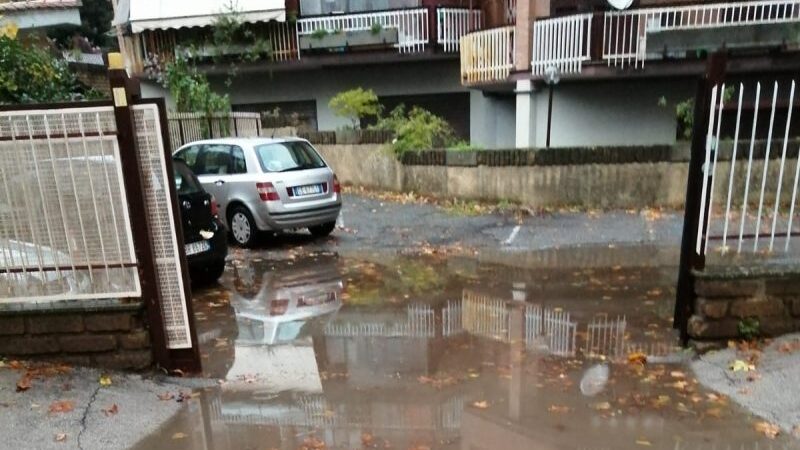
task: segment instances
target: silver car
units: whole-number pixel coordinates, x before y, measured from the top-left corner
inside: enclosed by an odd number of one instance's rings
[[[214,196],[219,206],[220,217],[224,218],[236,242],[244,246],[253,246],[259,231],[275,231],[306,228],[316,237],[328,236],[333,230],[341,208],[340,186],[334,173],[324,160],[308,141],[296,138],[228,138],[199,141],[185,145],[175,152],[174,156],[183,160],[198,177],[205,190]]]

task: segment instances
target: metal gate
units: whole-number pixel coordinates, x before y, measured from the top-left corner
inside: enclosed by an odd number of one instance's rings
[[[675,318],[675,324],[686,341],[688,320],[693,311],[694,296],[692,271],[705,269],[708,264],[723,265],[731,262],[769,264],[798,259],[800,248],[792,238],[800,234],[800,220],[795,219],[800,169],[798,154],[800,150],[800,128],[798,124],[797,83],[791,76],[766,75],[740,82],[725,82],[726,57],[721,52],[711,55],[705,78],[699,83],[695,103],[692,146],[688,180]]]
[[[94,102],[53,105],[15,105],[0,108],[0,303],[20,303],[22,307],[53,308],[55,302],[78,303],[90,300],[137,298],[145,304],[155,361],[167,369],[199,370],[199,359],[194,332],[188,279],[171,162],[164,100],[144,101],[133,95],[138,89],[122,68],[108,71],[114,102]]]
[[[125,191],[113,106],[99,106],[0,112],[0,294],[0,302],[38,302],[142,296]]]

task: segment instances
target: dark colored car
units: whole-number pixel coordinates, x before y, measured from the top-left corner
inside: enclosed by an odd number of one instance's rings
[[[193,283],[202,284],[215,283],[224,271],[227,252],[227,231],[218,216],[218,209],[215,199],[203,189],[198,179],[183,161],[179,159],[173,159],[173,168],[184,237],[185,250],[191,278]]]

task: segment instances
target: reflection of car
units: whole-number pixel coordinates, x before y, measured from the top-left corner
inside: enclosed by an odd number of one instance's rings
[[[287,343],[312,334],[313,330],[321,331],[331,314],[340,308],[343,283],[334,260],[326,261],[320,259],[315,265],[307,267],[292,266],[284,270],[269,271],[264,274],[260,290],[250,297],[253,291],[242,286],[235,286],[231,303],[235,310],[239,331],[238,344],[250,345]]]
[[[307,141],[293,138],[277,139],[249,138],[202,140],[187,145],[176,151],[175,156],[184,160],[199,178],[205,189],[217,198],[222,213],[236,242],[248,247],[255,242],[258,231],[308,228],[314,236],[326,236],[332,232],[341,207],[340,188],[337,178],[319,154]]]
[[[221,276],[224,271],[227,252],[227,234],[223,224],[218,217],[217,208],[214,198],[203,189],[198,179],[182,160],[174,159],[173,168],[176,189],[182,222],[185,250],[192,280],[197,283],[213,283]]]

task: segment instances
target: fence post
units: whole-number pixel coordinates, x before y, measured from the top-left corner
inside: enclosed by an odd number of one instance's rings
[[[124,185],[127,194],[129,211],[132,220],[141,222],[132,224],[134,244],[138,265],[143,300],[145,304],[154,360],[161,367],[172,369],[167,343],[161,308],[161,298],[157,283],[155,259],[152,244],[150,226],[146,219],[147,215],[143,177],[137,149],[134,118],[132,106],[135,89],[131,89],[131,82],[124,68],[124,63],[120,54],[109,54],[109,63],[108,78],[112,94]]]
[[[697,235],[698,227],[704,226],[707,221],[699,218],[704,175],[705,148],[710,114],[713,107],[710,103],[712,88],[724,80],[727,58],[725,52],[717,52],[709,55],[705,76],[699,80],[695,98],[690,159],[685,202],[683,234],[682,235],[680,260],[673,327],[680,330],[681,339],[684,344],[688,342],[688,321],[694,311],[695,295],[693,270],[702,270],[705,264],[705,255],[696,253]],[[709,208],[705,208],[708,215]]]

